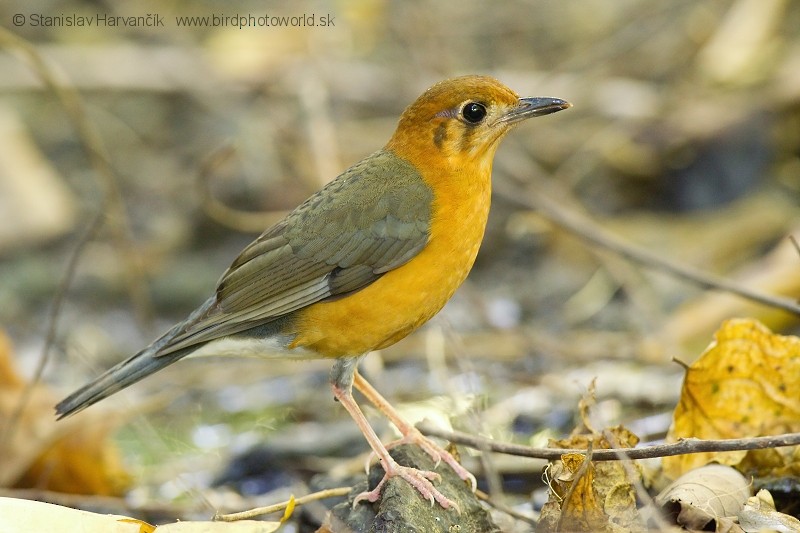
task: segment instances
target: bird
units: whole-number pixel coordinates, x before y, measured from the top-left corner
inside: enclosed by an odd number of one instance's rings
[[[482,75],[468,75],[444,80],[430,87],[404,110],[387,145],[348,168],[248,245],[221,276],[212,297],[144,349],[103,373],[55,405],[58,419],[70,416],[187,356],[216,355],[333,359],[330,382],[334,398],[347,410],[363,434],[386,474],[374,489],[357,495],[353,503],[378,501],[387,480],[397,476],[409,482],[422,497],[447,509],[459,507],[434,486],[440,474],[397,464],[387,450],[398,443],[416,443],[439,464],[442,460],[475,490],[476,480],[453,456],[406,421],[358,372],[358,364],[369,352],[393,345],[436,315],[464,281],[474,263],[483,238],[490,206],[492,163],[500,141],[516,125],[529,118],[551,114],[572,107],[566,100],[549,97],[523,98],[495,78]],[[384,446],[363,414],[352,393],[353,386],[397,427],[403,438]]]

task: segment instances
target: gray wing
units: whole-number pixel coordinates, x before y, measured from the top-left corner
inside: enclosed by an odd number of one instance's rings
[[[244,249],[218,282],[215,301],[197,316],[190,318],[172,340],[158,351],[159,356],[258,326],[317,302],[364,288],[385,273],[406,263],[424,247],[428,240],[433,194],[413,166],[384,149],[363,160],[335,179]]]

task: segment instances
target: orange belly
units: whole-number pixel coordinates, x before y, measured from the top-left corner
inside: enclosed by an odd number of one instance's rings
[[[312,350],[324,357],[336,357],[360,355],[372,350],[384,348],[399,341],[438,313],[466,278],[474,263],[483,237],[490,204],[489,168],[487,175],[478,177],[465,187],[454,187],[434,198],[429,241],[424,249],[406,264],[387,273],[368,286],[346,297],[328,302],[320,302],[298,312],[292,323],[295,337],[289,348],[303,348]]]

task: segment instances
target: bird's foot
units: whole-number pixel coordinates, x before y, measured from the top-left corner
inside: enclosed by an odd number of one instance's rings
[[[363,500],[374,502],[378,500],[387,481],[393,477],[399,477],[403,479],[418,491],[425,499],[430,501],[432,507],[436,502],[444,509],[452,508],[461,513],[459,506],[453,501],[448,498],[433,486],[432,481],[441,481],[441,476],[437,473],[400,465],[390,457],[388,461],[380,461],[385,473],[383,477],[374,490],[362,492],[353,499],[353,506]]]
[[[412,426],[410,426],[402,438],[386,444],[386,449],[389,450],[403,444],[413,444],[418,446],[430,456],[435,464],[434,469],[442,462],[448,464],[458,476],[469,484],[472,491],[475,492],[477,488],[477,482],[475,476],[460,464],[452,454],[422,434],[419,430]],[[367,463],[367,471],[372,457],[371,454]]]

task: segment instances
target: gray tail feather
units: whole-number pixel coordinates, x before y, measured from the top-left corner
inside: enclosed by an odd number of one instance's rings
[[[163,368],[177,361],[198,347],[192,347],[166,355],[154,357],[157,347],[151,345],[124,361],[116,365],[71,394],[56,405],[56,413],[59,420],[76,413]]]
[[[205,315],[216,303],[215,297],[211,297],[188,317],[186,321],[179,323],[146,348],[110,369],[70,395],[56,405],[56,415],[59,420],[76,413],[168,366],[189,355],[211,340],[207,338],[196,344],[175,351],[164,353],[174,340],[199,318]],[[281,317],[264,324],[248,325],[240,330],[231,332],[229,336],[237,336],[257,338],[266,338],[281,334],[286,317]]]
[[[163,355],[158,353],[170,345],[173,340],[178,335],[191,323],[209,310],[214,303],[213,296],[192,313],[187,320],[176,325],[146,348],[108,370],[81,388],[77,390],[56,405],[56,415],[59,420],[76,413],[129,386],[190,354],[205,343],[201,343]]]

